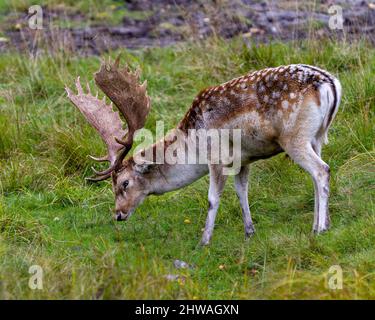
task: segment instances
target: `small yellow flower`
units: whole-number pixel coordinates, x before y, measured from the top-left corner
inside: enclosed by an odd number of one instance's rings
[[[226,269],[225,268],[225,265],[221,265],[223,264],[219,265],[219,269],[222,270]]]
[[[191,223],[190,219],[185,219],[184,222],[186,224],[190,224]]]
[[[96,14],[96,18],[98,19],[102,19],[103,20],[109,18],[109,16],[108,12],[104,11],[103,12],[99,12]]]

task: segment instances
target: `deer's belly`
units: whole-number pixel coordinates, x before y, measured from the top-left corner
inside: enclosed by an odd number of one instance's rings
[[[241,162],[244,164],[252,162],[261,159],[265,159],[277,154],[283,151],[283,150],[275,140],[266,138],[260,134],[259,135],[255,132],[249,136],[245,134],[241,136]]]
[[[239,143],[235,141],[235,133],[233,129],[240,130],[241,140],[240,147],[241,151],[240,154],[242,163],[248,163],[256,160],[270,157],[283,151],[277,141],[278,135],[278,130],[274,128],[271,121],[265,120],[259,117],[257,113],[252,113],[250,114],[246,114],[227,120],[226,124],[222,125],[220,129],[228,129],[232,131],[230,135],[232,139],[232,146],[235,148],[239,148]]]

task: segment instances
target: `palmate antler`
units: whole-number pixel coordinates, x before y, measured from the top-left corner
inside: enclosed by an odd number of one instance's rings
[[[118,113],[113,111],[111,106],[105,105],[105,99],[101,100],[91,94],[88,86],[88,94],[84,93],[78,78],[76,84],[78,94],[76,95],[66,86],[66,90],[71,101],[81,112],[89,123],[98,131],[103,140],[107,144],[108,155],[100,158],[90,157],[97,161],[109,161],[111,164],[107,170],[100,172],[93,169],[97,176],[88,179],[92,181],[99,181],[109,178],[112,172],[121,168],[123,160],[132,147],[134,135],[135,131],[143,127],[150,109],[150,99],[147,95],[146,90],[146,80],[143,84],[139,84],[139,70],[133,73],[126,67],[122,69],[119,68],[119,56],[113,65],[102,64],[100,69],[95,75],[95,81],[98,86],[109,98],[113,102],[124,117],[128,125],[127,132],[122,128],[123,124]]]

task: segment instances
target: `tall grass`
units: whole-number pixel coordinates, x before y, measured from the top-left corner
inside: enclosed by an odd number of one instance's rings
[[[149,93],[152,99],[152,111],[146,126],[153,130],[156,120],[164,120],[168,129],[174,126],[183,115],[197,92],[204,87],[226,81],[254,69],[298,62],[317,65],[337,75],[343,86],[343,100],[329,136],[330,144],[323,149],[323,157],[332,167],[332,193],[330,201],[332,230],[318,237],[310,235],[314,195],[310,177],[282,155],[252,165],[249,200],[258,233],[247,243],[244,239],[239,205],[230,182],[224,192],[212,245],[207,248],[197,247],[206,215],[207,177],[184,189],[158,197],[149,197],[128,223],[119,224],[112,221],[113,198],[108,181],[97,185],[87,185],[83,178],[91,173],[87,154],[103,154],[105,150],[99,138],[65,97],[64,84],[73,85],[75,76],[79,75],[93,86],[92,73],[98,69],[100,61],[97,57],[82,58],[62,53],[55,56],[41,55],[34,58],[12,53],[0,55],[0,298],[202,298],[375,298],[373,267],[375,262],[374,159],[375,50],[364,43],[315,42],[285,43],[251,46],[238,39],[227,41],[215,38],[202,43],[190,43],[173,47],[132,52],[122,50],[127,61],[133,66],[140,65],[149,84]],[[330,266],[339,264],[344,270],[344,290],[331,290],[326,287],[326,276]],[[28,288],[28,268],[36,263],[44,269],[44,290],[34,291]],[[174,270],[173,259],[181,259],[195,265],[193,270]],[[185,281],[170,282],[164,276],[171,273],[184,275]],[[107,54],[114,57],[118,52]]]

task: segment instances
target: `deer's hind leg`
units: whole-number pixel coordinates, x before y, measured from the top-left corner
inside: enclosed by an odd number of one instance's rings
[[[283,145],[284,149],[292,159],[310,174],[313,180],[315,192],[315,198],[314,221],[313,230],[317,233],[323,232],[329,228],[330,222],[328,209],[329,187],[330,172],[329,167],[318,155],[314,149],[310,141],[307,142],[302,140],[293,140],[288,142]]]
[[[319,157],[321,158],[321,151],[323,142],[323,138],[319,136],[315,138],[312,142],[312,147],[315,152],[318,156]]]

